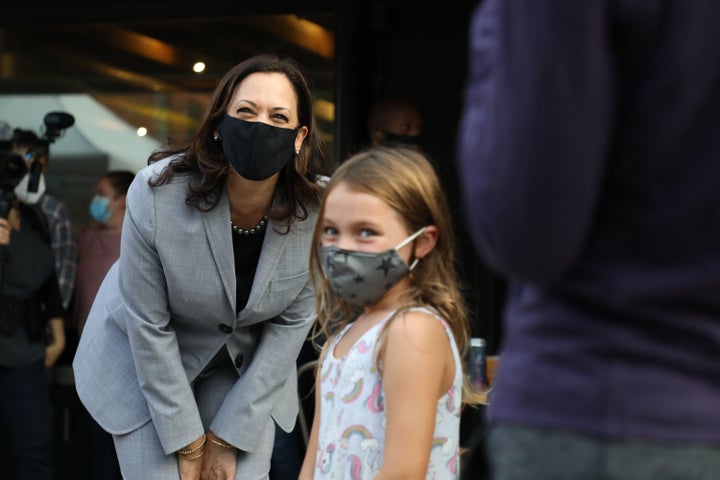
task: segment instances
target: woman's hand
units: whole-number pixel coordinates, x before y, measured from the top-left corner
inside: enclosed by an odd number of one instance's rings
[[[201,473],[205,454],[198,457],[200,458],[190,459],[178,454],[178,462],[179,476],[180,480],[199,480],[201,477]]]
[[[51,328],[52,338],[52,343],[46,346],[45,363],[46,368],[54,365],[64,350],[66,343],[63,318],[52,318],[49,323]]]
[[[203,464],[201,480],[234,480],[237,467],[237,461],[238,449],[224,441],[218,437],[212,432],[208,432],[207,437],[207,443],[205,457]]]

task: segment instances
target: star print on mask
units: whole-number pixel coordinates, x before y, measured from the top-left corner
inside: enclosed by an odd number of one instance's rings
[[[388,256],[382,259],[380,266],[377,267],[377,269],[382,269],[385,273],[386,276],[391,269],[395,268],[396,265],[393,264],[393,252],[395,252],[395,250],[388,252]]]

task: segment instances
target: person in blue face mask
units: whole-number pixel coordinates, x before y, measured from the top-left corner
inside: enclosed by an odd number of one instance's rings
[[[120,256],[120,236],[124,220],[126,195],[134,176],[133,172],[117,170],[108,172],[100,178],[96,184],[95,191],[89,205],[89,212],[93,223],[78,232],[78,254],[76,270],[76,285],[74,293],[73,316],[78,329],[78,334],[82,332],[83,327],[96,293],[102,280],[110,267]]]
[[[94,195],[89,205],[89,211],[94,223],[82,229],[78,233],[78,249],[74,295],[72,314],[79,336],[82,332],[89,312],[100,285],[110,267],[120,257],[120,240],[125,212],[125,202],[127,191],[135,176],[133,172],[116,170],[106,173],[97,182]],[[87,413],[85,419],[86,433],[91,440],[88,444],[90,450],[87,456],[89,480],[116,480],[122,479],[111,435],[103,430]]]

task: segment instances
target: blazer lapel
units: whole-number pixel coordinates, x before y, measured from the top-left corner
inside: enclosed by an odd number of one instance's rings
[[[287,242],[291,241],[294,233],[280,234],[275,231],[276,226],[271,221],[267,227],[264,240],[251,291],[244,311],[251,311],[266,290],[278,262],[287,248]]]
[[[223,192],[217,206],[211,210],[202,215],[205,229],[209,242],[211,251],[231,308],[233,312],[235,311],[236,299],[236,280],[235,275],[234,256],[229,222],[230,214],[228,196]]]

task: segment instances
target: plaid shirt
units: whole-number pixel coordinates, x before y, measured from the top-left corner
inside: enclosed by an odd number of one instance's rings
[[[76,266],[77,250],[76,238],[67,208],[64,203],[49,194],[44,194],[38,203],[48,222],[50,230],[51,244],[55,257],[56,269],[64,308],[68,309],[73,293]]]

